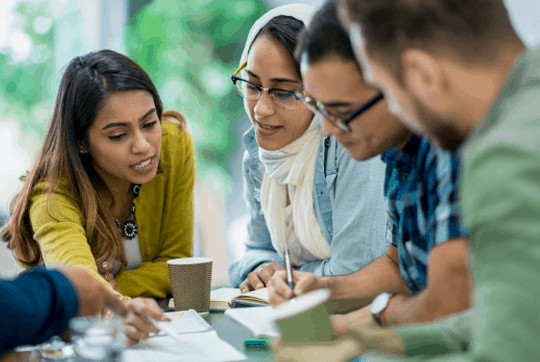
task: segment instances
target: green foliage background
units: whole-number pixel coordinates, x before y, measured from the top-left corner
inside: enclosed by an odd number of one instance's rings
[[[230,189],[230,178],[227,173],[227,163],[237,144],[237,131],[236,122],[244,113],[242,102],[236,93],[229,76],[237,68],[243,46],[251,26],[257,18],[267,11],[267,7],[262,0],[220,0],[190,1],[160,0],[151,3],[141,9],[131,21],[126,33],[126,42],[128,54],[146,70],[156,85],[166,108],[178,110],[188,119],[196,150],[198,179],[204,179],[210,184],[217,180],[225,181],[226,190]]]
[[[54,69],[54,24],[44,32],[36,31],[34,24],[37,18],[52,20],[48,2],[43,0],[22,0],[17,4],[16,11],[22,20],[21,29],[30,37],[32,44],[32,54],[26,59],[18,62],[9,51],[0,49],[0,75],[3,79],[0,83],[0,107],[3,111],[3,116],[10,116],[20,120],[21,128],[23,132],[31,133],[35,136],[42,137],[44,133],[49,116],[52,112],[52,107],[56,93],[52,82]]]
[[[125,32],[125,43],[128,55],[139,63],[149,74],[158,89],[166,109],[178,110],[187,118],[196,150],[198,178],[228,191],[231,187],[231,179],[227,172],[228,161],[237,146],[236,141],[238,137],[236,123],[244,114],[242,102],[234,90],[230,76],[237,67],[245,40],[253,22],[267,10],[267,5],[261,0],[200,0],[196,1],[172,0],[155,0],[146,2],[129,20],[129,24]],[[3,115],[19,119],[22,131],[42,139],[53,107],[56,91],[55,80],[61,77],[55,73],[55,46],[62,46],[55,43],[55,20],[51,10],[51,2],[44,0],[19,0],[16,10],[21,20],[21,29],[31,38],[32,48],[31,55],[23,61],[17,61],[7,49],[0,49],[0,108],[4,110]],[[45,31],[37,32],[35,25],[36,19],[51,19],[52,25]],[[144,3],[140,0],[131,0],[129,4]]]

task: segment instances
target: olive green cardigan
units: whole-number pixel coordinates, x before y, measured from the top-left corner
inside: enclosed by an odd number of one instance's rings
[[[161,160],[164,166],[164,172],[142,186],[139,195],[134,201],[136,209],[135,216],[137,221],[140,247],[143,262],[137,269],[121,271],[115,278],[118,287],[124,296],[134,297],[138,296],[160,298],[171,294],[171,289],[166,261],[173,258],[192,256],[193,221],[193,192],[195,173],[194,149],[190,134],[184,127],[177,124],[163,123],[163,130]],[[44,260],[47,265],[59,263],[83,268],[105,285],[112,289],[110,285],[99,273],[86,236],[85,223],[79,206],[66,187],[59,186],[50,196],[44,192],[48,184],[44,181],[34,187],[30,210],[30,218],[34,233],[34,237],[40,244]]]

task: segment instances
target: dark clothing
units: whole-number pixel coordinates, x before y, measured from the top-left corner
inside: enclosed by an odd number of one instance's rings
[[[58,271],[41,268],[35,268],[26,272],[13,281],[0,281],[0,355],[20,345],[41,343],[53,336],[61,334],[67,329],[69,319],[76,316],[78,311],[78,298],[75,290],[66,276]]]

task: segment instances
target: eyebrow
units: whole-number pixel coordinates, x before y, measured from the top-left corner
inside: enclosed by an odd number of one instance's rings
[[[270,80],[271,82],[280,83],[286,82],[298,84],[302,82],[301,81],[285,78],[271,78]],[[251,76],[259,80],[260,80],[260,77],[254,73],[249,70],[246,69],[246,72]]]
[[[102,130],[104,130],[115,127],[127,126],[130,124],[127,122],[115,122],[107,124],[104,128],[103,126]],[[138,121],[140,122],[144,120],[149,116],[156,111],[156,108],[153,108],[148,111],[141,117],[140,117]]]

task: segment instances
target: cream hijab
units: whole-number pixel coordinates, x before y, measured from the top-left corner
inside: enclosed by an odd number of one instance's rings
[[[264,175],[261,190],[261,198],[262,208],[271,237],[273,247],[283,256],[284,248],[289,247],[291,254],[291,260],[294,265],[300,265],[315,258],[319,260],[330,258],[331,252],[330,245],[322,234],[314,209],[313,190],[314,171],[319,145],[322,135],[321,125],[323,119],[319,116],[314,116],[310,125],[301,137],[278,151],[269,151],[259,148],[259,156],[265,167],[266,171]],[[249,49],[256,35],[272,19],[280,15],[290,16],[302,21],[306,27],[317,9],[309,5],[297,4],[289,4],[271,10],[257,20],[251,29],[241,58],[240,65],[244,63],[247,59]],[[292,220],[297,238],[287,239],[287,227],[285,215],[287,192],[289,197],[292,209]],[[291,241],[301,245],[290,245]]]

